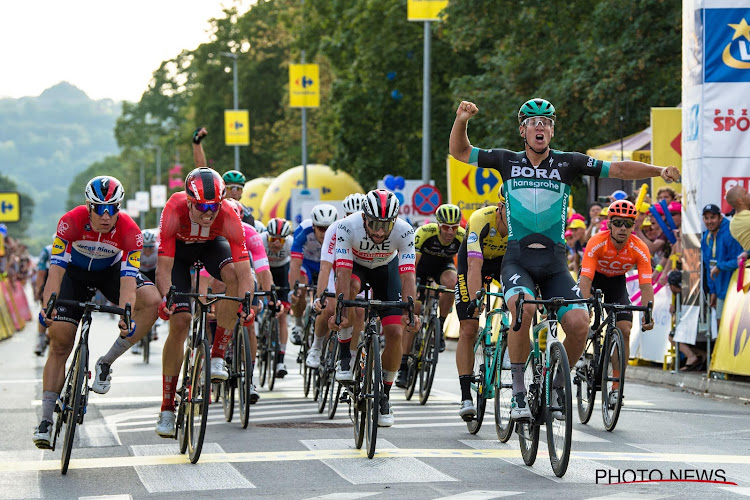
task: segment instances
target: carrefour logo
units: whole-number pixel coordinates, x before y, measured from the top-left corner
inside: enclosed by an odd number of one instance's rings
[[[706,9],[705,42],[705,82],[750,82],[750,25],[747,21],[750,17],[750,9],[744,8],[737,8],[733,9]]]
[[[468,189],[482,195],[491,193],[495,187],[500,182],[498,173],[492,169],[478,168],[473,173],[469,171],[462,180],[462,184]]]

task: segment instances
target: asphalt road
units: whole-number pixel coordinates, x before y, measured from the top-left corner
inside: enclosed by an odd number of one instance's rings
[[[153,347],[150,365],[128,352],[114,366],[112,390],[106,395],[92,394],[84,423],[79,430],[68,475],[60,475],[60,452],[36,450],[31,438],[40,415],[41,378],[44,359],[32,354],[37,325],[33,323],[0,346],[0,392],[4,424],[0,437],[0,498],[171,498],[176,494],[199,498],[355,499],[360,498],[488,499],[505,497],[528,498],[732,498],[750,495],[750,407],[747,400],[709,398],[666,388],[628,383],[622,416],[614,433],[604,431],[598,405],[589,425],[574,424],[573,454],[566,476],[554,477],[543,442],[533,468],[523,465],[516,435],[505,445],[496,440],[491,409],[479,434],[471,436],[457,414],[459,394],[452,342],[441,358],[435,387],[427,405],[421,406],[416,398],[406,402],[401,389],[393,389],[396,426],[379,431],[376,457],[369,461],[362,450],[356,450],[346,405],[341,405],[333,421],[317,413],[316,404],[304,397],[293,345],[285,358],[291,373],[270,392],[261,388],[262,399],[251,410],[251,425],[244,431],[236,420],[226,423],[220,403],[211,406],[204,448],[199,464],[191,465],[173,440],[160,438],[153,432],[161,398],[160,354],[167,328],[163,326]],[[91,340],[92,362],[107,350],[117,334],[114,321],[106,315],[95,320]],[[658,479],[688,479],[692,481],[639,482]]]

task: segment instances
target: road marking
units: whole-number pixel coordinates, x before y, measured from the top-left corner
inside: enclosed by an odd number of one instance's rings
[[[611,495],[595,497],[591,497],[584,500],[619,500],[617,499],[626,500],[632,499],[641,500],[657,500],[663,498],[667,498],[675,495],[668,495],[646,494],[627,492],[629,493],[619,493]]]
[[[128,494],[121,494],[117,495],[111,495],[89,496],[79,497],[79,500],[132,500],[132,496]]]
[[[721,489],[737,494],[750,497],[750,487],[719,487],[719,489]]]
[[[379,492],[347,492],[345,493],[334,493],[315,497],[311,497],[303,500],[354,500],[367,497],[382,494]]]
[[[170,493],[176,491],[204,491],[255,488],[255,486],[246,479],[229,463],[199,461],[197,464],[183,464],[170,468],[168,473],[161,467],[157,465],[138,465],[134,467],[142,483],[149,493]],[[142,445],[134,445],[130,447],[136,457],[171,457],[179,452],[178,444]],[[217,443],[203,443],[203,452],[220,455],[225,452]]]
[[[498,491],[474,490],[454,495],[436,498],[435,500],[486,500],[522,494],[524,492],[510,491]]]
[[[352,484],[389,484],[394,483],[459,481],[412,457],[402,457],[390,459],[381,458],[378,451],[372,460],[363,457],[346,460],[339,460],[323,459],[322,462],[329,467],[341,477]],[[321,439],[319,440],[301,440],[302,444],[312,451],[323,450],[331,450],[360,451],[355,449],[351,439]],[[396,448],[389,442],[381,438],[377,443],[386,452]]]
[[[83,448],[105,447],[120,446],[122,445],[118,435],[116,426],[105,419],[98,418],[90,421],[84,421],[84,425],[80,426],[79,440],[76,446]]]
[[[36,499],[41,498],[39,474],[39,469],[29,469],[10,474],[0,474],[0,499],[24,498],[31,499]],[[23,462],[30,463],[40,463],[43,456],[43,451],[38,449],[33,450],[13,451],[0,451],[0,470],[2,470],[2,466],[7,463]],[[59,460],[57,462],[59,466]]]

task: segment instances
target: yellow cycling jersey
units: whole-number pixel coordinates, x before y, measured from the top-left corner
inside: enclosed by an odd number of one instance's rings
[[[466,229],[467,253],[467,257],[471,257],[487,259],[494,259],[505,255],[507,247],[507,236],[502,236],[498,230],[496,222],[496,214],[499,209],[496,205],[475,210],[471,215]]]
[[[452,259],[457,252],[465,236],[465,230],[459,226],[456,231],[455,238],[451,243],[447,245],[440,241],[439,233],[439,227],[437,223],[429,223],[418,228],[415,237],[415,248],[416,252],[422,254],[422,258],[428,255],[440,259]]]

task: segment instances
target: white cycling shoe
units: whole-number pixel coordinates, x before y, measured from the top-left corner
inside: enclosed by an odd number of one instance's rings
[[[211,380],[227,381],[229,375],[225,365],[224,359],[219,357],[212,357],[211,360],[210,373],[211,371]]]

